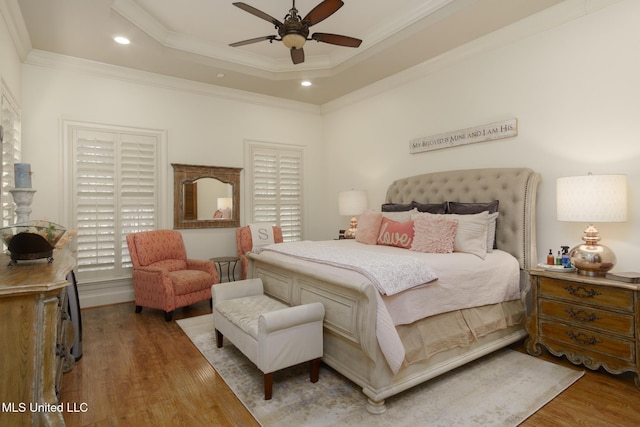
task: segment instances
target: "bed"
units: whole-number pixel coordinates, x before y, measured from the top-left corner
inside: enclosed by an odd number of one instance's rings
[[[403,298],[403,292],[390,296],[382,295],[368,278],[353,272],[345,273],[338,268],[293,258],[269,251],[249,254],[249,277],[262,278],[266,293],[293,306],[318,301],[325,305],[323,362],[361,387],[367,398],[366,409],[375,415],[386,411],[385,399],[476,359],[520,340],[526,336],[524,311],[529,285],[526,269],[537,264],[537,256],[535,243],[536,227],[535,217],[536,193],[541,176],[527,168],[488,168],[430,173],[396,180],[388,187],[385,203],[400,204],[433,204],[447,202],[478,203],[499,200],[499,215],[496,222],[495,249],[486,259],[493,259],[508,254],[515,264],[517,295],[510,301],[437,313],[420,320],[392,318],[393,305],[403,304],[416,298]],[[468,323],[493,311],[510,320],[505,324],[494,327],[480,321],[477,328],[460,341],[460,332],[451,332],[459,338],[445,336],[452,323]],[[403,360],[391,362],[388,342],[381,345],[381,338],[391,330],[400,340]],[[434,343],[425,344],[424,336],[441,335]],[[438,278],[433,288],[439,287],[444,278]],[[327,242],[351,246],[354,242]],[[401,306],[395,308],[395,313],[403,313]]]

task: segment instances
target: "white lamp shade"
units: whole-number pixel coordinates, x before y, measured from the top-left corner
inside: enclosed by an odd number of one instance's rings
[[[339,192],[338,198],[339,215],[352,216],[360,215],[368,206],[368,196],[366,190],[348,190]]]
[[[570,221],[590,223],[601,222],[623,222],[627,220],[627,175],[587,175],[585,176],[565,177],[557,179],[557,220],[562,221]]]
[[[231,209],[232,207],[232,198],[230,197],[225,197],[223,198],[217,198],[217,209]]]

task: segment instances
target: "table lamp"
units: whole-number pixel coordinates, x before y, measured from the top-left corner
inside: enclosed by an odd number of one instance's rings
[[[221,212],[223,220],[224,219],[231,219],[232,217],[232,209],[233,199],[230,197],[225,197],[221,198],[217,198],[217,208],[219,212]]]
[[[357,220],[356,216],[361,214],[368,206],[368,196],[366,190],[348,190],[339,192],[338,197],[338,206],[340,215],[351,216],[350,224],[350,228],[345,231],[344,237],[348,239],[354,238],[357,230]]]
[[[584,222],[589,224],[582,237],[583,243],[571,249],[569,253],[571,264],[576,268],[578,273],[589,276],[603,276],[615,266],[616,257],[612,250],[599,243],[598,231],[592,224],[602,222],[625,222],[627,218],[627,177],[623,175],[594,175],[590,174],[585,176],[565,177],[557,179],[557,220],[562,221]]]

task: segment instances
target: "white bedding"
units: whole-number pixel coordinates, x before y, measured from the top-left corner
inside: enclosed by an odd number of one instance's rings
[[[436,280],[437,276],[427,263],[413,257],[407,257],[401,253],[395,254],[383,253],[373,250],[368,250],[369,245],[337,245],[332,241],[300,241],[275,244],[263,247],[257,252],[268,251],[273,251],[301,259],[325,264],[356,271],[371,281],[382,295],[395,295],[401,292]]]
[[[380,254],[400,254],[425,261],[436,272],[438,279],[423,286],[390,296],[383,296],[378,293],[376,333],[380,347],[390,367],[394,373],[398,372],[405,358],[405,351],[394,325],[406,324],[425,317],[460,309],[520,299],[519,282],[519,265],[516,259],[507,253],[499,250],[488,253],[484,260],[474,255],[462,253],[444,254],[427,254],[394,247],[378,245],[366,245],[349,239],[325,242],[329,244],[364,249]],[[355,271],[324,264],[310,262],[272,251],[263,251],[259,256],[300,266],[311,272],[355,283],[372,283],[366,277]]]

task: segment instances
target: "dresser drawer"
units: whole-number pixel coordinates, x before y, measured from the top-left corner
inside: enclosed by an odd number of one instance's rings
[[[542,297],[558,298],[569,301],[597,306],[604,308],[612,308],[629,312],[633,312],[633,291],[625,289],[574,282],[542,277],[539,282],[539,296]]]
[[[613,357],[631,362],[635,362],[634,342],[630,340],[619,339],[585,329],[578,328],[556,323],[542,321],[540,325],[541,337],[546,338],[573,346],[583,348],[590,351]]]
[[[579,305],[541,299],[539,308],[541,317],[549,317],[557,319],[566,323],[573,324],[579,327],[592,328],[627,336],[632,339],[635,335],[634,326],[634,318],[632,314],[628,314],[616,313],[597,309],[584,305]]]

